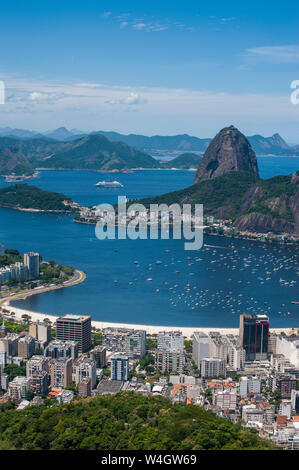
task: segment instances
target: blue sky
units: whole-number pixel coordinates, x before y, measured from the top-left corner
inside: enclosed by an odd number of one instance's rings
[[[0,106],[0,125],[45,130],[63,125],[84,130],[114,130],[126,133],[163,134],[189,133],[201,137],[213,136],[221,127],[232,124],[237,125],[247,135],[258,133],[269,135],[279,131],[289,142],[299,142],[299,107],[290,103],[290,83],[299,78],[299,2],[288,2],[285,7],[278,3],[252,0],[246,9],[240,1],[186,2],[138,2],[96,1],[54,2],[17,1],[1,6],[0,53],[0,78],[6,86],[6,103]]]

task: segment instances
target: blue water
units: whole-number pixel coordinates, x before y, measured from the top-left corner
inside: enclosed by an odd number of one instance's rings
[[[249,312],[268,313],[272,327],[299,327],[299,307],[290,303],[299,298],[296,273],[298,266],[298,248],[277,246],[239,240],[234,241],[220,237],[205,236],[203,249],[198,252],[184,250],[184,240],[111,240],[99,241],[95,236],[93,226],[86,226],[73,223],[71,216],[24,213],[0,208],[0,241],[7,247],[16,247],[22,252],[30,250],[39,251],[45,259],[53,259],[61,263],[83,269],[87,274],[87,281],[77,286],[30,297],[26,300],[17,302],[18,306],[51,314],[77,313],[91,314],[94,320],[165,325],[192,326],[237,327],[240,313]],[[148,171],[112,175],[81,171],[42,171],[39,178],[30,183],[45,189],[64,193],[82,204],[92,205],[104,202],[116,202],[118,194],[124,194],[129,198],[149,196],[183,188],[191,184],[195,173],[186,171]],[[299,158],[287,157],[260,157],[259,162],[260,175],[265,178],[280,174],[292,173],[299,168]],[[124,189],[98,189],[93,186],[95,182],[107,178],[124,183]],[[1,180],[0,187],[7,186]],[[154,262],[161,261],[159,265]]]

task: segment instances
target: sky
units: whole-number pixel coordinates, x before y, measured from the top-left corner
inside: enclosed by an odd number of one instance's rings
[[[223,127],[233,124],[247,135],[258,134],[268,136],[278,132],[290,143],[299,143],[299,106],[291,103],[291,83],[299,78],[299,2],[290,1],[286,3],[252,0],[248,6],[239,1],[145,1],[46,1],[7,1],[1,5],[0,52],[0,78],[5,88],[5,103],[0,105],[0,127],[6,126],[44,131],[63,126],[84,131],[101,130],[150,135],[172,135],[186,133],[200,137],[212,137]]]

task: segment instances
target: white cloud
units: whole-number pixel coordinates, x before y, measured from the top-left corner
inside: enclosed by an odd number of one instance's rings
[[[258,58],[267,59],[277,62],[299,62],[299,45],[286,45],[284,46],[264,46],[246,49],[249,56]]]
[[[36,129],[54,127],[54,117],[56,126],[64,125],[71,128],[118,130],[122,132],[150,133],[163,135],[187,132],[202,137],[214,135],[218,129],[232,122],[248,135],[257,133],[269,135],[279,131],[286,137],[294,139],[298,129],[299,107],[291,104],[289,89],[286,94],[230,93],[198,90],[167,88],[119,86],[93,83],[48,81],[22,79],[11,76],[6,78],[5,83],[8,99],[1,109],[0,124],[26,128],[30,127]]]
[[[47,99],[49,98],[49,95],[44,93],[37,92],[33,92],[29,94],[29,98],[34,101],[38,100]]]

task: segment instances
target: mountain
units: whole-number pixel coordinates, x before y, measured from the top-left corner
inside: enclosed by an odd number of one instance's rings
[[[195,176],[194,184],[202,181],[218,177],[231,172],[237,172],[242,171],[251,173],[258,176],[257,160],[254,152],[245,136],[237,129],[233,126],[230,126],[223,129],[216,135],[209,145],[201,161]]]
[[[22,139],[33,138],[42,136],[43,135],[37,132],[20,129],[16,129],[8,127],[4,127],[6,128],[0,128],[0,136],[10,136],[18,139]]]
[[[72,137],[73,137],[74,134],[70,131],[64,127],[60,127],[52,131],[46,132],[44,135],[49,138],[56,140],[59,140],[64,141]]]
[[[38,167],[49,168],[104,170],[108,170],[130,168],[155,168],[159,167],[158,162],[150,156],[144,153],[134,149],[122,142],[111,142],[103,136],[99,134],[93,134],[68,143],[64,143],[61,149],[49,158],[43,159],[36,163]]]
[[[192,169],[197,168],[201,160],[202,156],[194,153],[184,153],[176,157],[170,161],[161,163],[160,167],[165,168],[167,168],[172,169],[170,168],[185,169]]]
[[[198,151],[204,153],[212,139],[208,138],[200,138],[186,134],[182,134],[173,136],[158,136],[160,135],[149,136],[134,134],[127,135],[111,131],[96,131],[89,133],[83,132],[77,129],[73,129],[69,130],[65,127],[61,127],[54,130],[42,133],[34,131],[5,127],[0,129],[0,137],[8,136],[20,139],[29,139],[46,137],[52,139],[60,141],[69,142],[88,135],[101,134],[113,142],[123,142],[137,149],[147,152],[160,150],[165,151],[174,151],[172,150],[187,152]],[[270,137],[264,137],[260,135],[255,135],[247,137],[255,153],[259,155],[299,155],[299,145],[293,146],[288,145],[280,135],[277,133]]]
[[[200,163],[196,174],[194,184],[188,188],[153,198],[149,198],[138,201],[148,207],[151,203],[158,204],[203,204],[204,216],[211,215],[223,220],[230,219],[232,220],[236,230],[260,233],[266,233],[271,232],[277,234],[289,233],[299,235],[299,170],[293,175],[285,175],[263,180],[259,178],[256,157],[246,137],[235,128],[231,126],[221,130],[211,142]]]
[[[260,135],[255,135],[247,137],[256,154],[263,155],[267,155],[271,154],[276,155],[280,155],[293,154],[296,149],[290,147],[278,133],[277,133],[270,137],[266,138]]]
[[[171,136],[148,136],[132,134],[126,135],[115,132],[97,131],[112,141],[122,141],[133,147],[146,151],[157,150],[169,150],[196,151],[205,152],[212,139],[208,138],[199,138],[186,134]],[[261,155],[299,155],[299,146],[289,146],[280,135],[277,133],[270,137],[264,137],[260,135],[255,135],[247,137],[247,138],[256,154]]]
[[[299,171],[293,175],[284,175],[265,180],[260,179],[251,172],[233,172],[195,184],[185,189],[156,197],[138,200],[147,207],[151,204],[165,204],[170,205],[174,203],[183,204],[203,204],[204,216],[212,215],[221,220],[231,219],[237,230],[261,233],[272,232],[276,234],[290,233],[299,236]]]
[[[20,150],[17,146],[11,146],[0,149],[0,175],[8,175],[13,173],[16,175],[30,175],[34,173],[33,168]]]
[[[156,149],[165,150],[175,150],[190,151],[192,150],[204,152],[208,145],[211,139],[202,139],[185,134],[172,136],[161,136],[157,135],[149,137],[148,136],[133,134],[126,135],[115,132],[98,131],[98,133],[102,134],[111,141],[121,141],[135,148],[146,150]]]
[[[42,138],[38,138],[28,139],[23,140],[11,137],[0,137],[0,149],[13,146],[19,149],[30,164],[34,165],[35,160],[42,158],[48,157],[61,148],[63,148],[64,144],[63,142],[54,141],[43,136]]]

